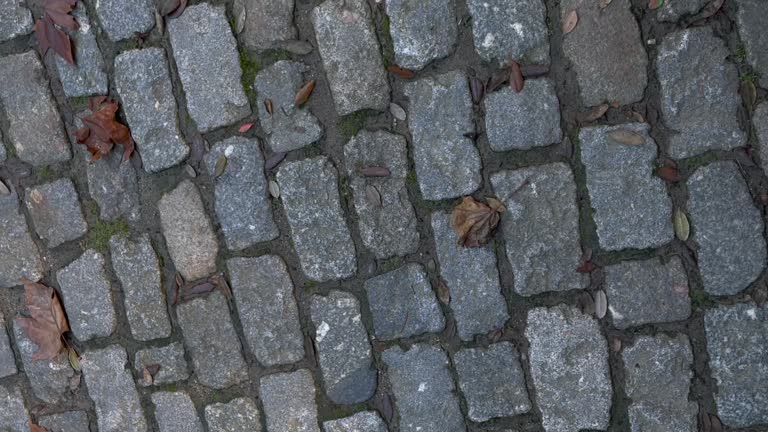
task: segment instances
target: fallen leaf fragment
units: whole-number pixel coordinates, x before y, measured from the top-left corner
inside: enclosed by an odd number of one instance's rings
[[[187,174],[188,175],[192,178],[196,178],[197,177],[197,173],[195,169],[190,165],[189,164],[185,164],[184,169]]]
[[[637,132],[626,130],[616,130],[608,133],[608,137],[613,141],[620,144],[629,145],[643,145],[645,142],[645,138]]]
[[[578,15],[576,10],[571,10],[566,16],[565,21],[564,19],[562,30],[563,34],[568,34],[574,30],[578,22]]]
[[[404,109],[400,106],[399,105],[391,102],[389,107],[391,113],[397,120],[402,121],[406,120],[406,113]]]
[[[367,177],[389,177],[391,174],[390,170],[386,167],[376,166],[366,166],[361,169],[362,176]]]
[[[270,170],[274,168],[280,164],[285,158],[287,154],[284,152],[279,152],[274,154],[266,160],[265,164],[265,168],[266,170]]]
[[[375,404],[379,411],[382,415],[383,419],[390,425],[394,417],[394,413],[393,402],[390,395],[387,393],[381,392],[376,396]]]
[[[680,181],[681,178],[677,167],[673,165],[665,165],[657,169],[657,175],[664,180],[672,183]]]
[[[0,196],[3,196],[10,195],[10,190],[1,179],[0,182]]]
[[[187,5],[188,1],[189,0],[179,0],[179,4],[177,8],[167,15],[171,18],[178,18],[184,11]]]
[[[278,183],[273,180],[270,180],[268,186],[269,191],[270,195],[274,198],[279,198],[280,196],[280,189]]]
[[[119,107],[117,102],[109,100],[104,96],[90,98],[89,104],[92,114],[82,119],[84,127],[75,132],[78,143],[86,145],[94,161],[98,160],[110,153],[115,144],[123,145],[124,149],[123,160],[127,162],[134,150],[135,144],[129,128],[117,121],[115,117]]]
[[[472,248],[481,247],[489,242],[495,232],[501,216],[506,210],[503,204],[495,198],[487,198],[488,205],[479,202],[470,196],[463,198],[462,202],[454,208],[451,217],[451,225],[459,237],[459,244],[463,246]]]
[[[482,81],[478,78],[472,75],[469,79],[469,85],[472,99],[474,104],[479,104],[483,98],[485,90],[485,87]]]
[[[711,432],[722,432],[723,430],[723,425],[719,417],[713,414],[709,414],[709,416],[711,427]]]
[[[486,86],[486,92],[491,93],[497,89],[505,82],[509,79],[510,73],[509,69],[504,68],[494,72],[489,79],[488,83]]]
[[[48,429],[45,428],[36,424],[32,423],[30,419],[29,427],[30,425],[30,431],[33,432],[49,432]]]
[[[576,272],[581,273],[590,273],[598,269],[600,267],[590,260],[587,260],[582,263],[576,270]]]
[[[34,28],[35,34],[38,41],[41,57],[45,57],[46,53],[51,49],[70,64],[75,65],[75,61],[73,47],[70,37],[66,33],[56,26],[50,15],[46,13],[43,18],[36,21]]]
[[[673,219],[674,230],[677,238],[682,241],[687,241],[690,235],[690,225],[687,217],[684,212],[676,208]]]
[[[611,0],[599,0],[598,4],[600,9],[604,9],[613,1]]]
[[[239,133],[245,133],[251,129],[254,125],[256,123],[250,122],[252,123],[248,123],[244,124],[238,129]]]
[[[549,66],[544,64],[529,64],[521,66],[521,70],[522,74],[525,78],[534,78],[543,76],[549,73]]]
[[[648,7],[649,9],[653,10],[657,9],[663,5],[664,1],[665,0],[649,0]]]
[[[516,61],[512,61],[510,69],[510,76],[509,80],[510,82],[510,86],[516,93],[520,93],[524,86],[525,81],[522,74],[520,66]]]
[[[757,99],[757,94],[755,84],[751,81],[744,81],[741,86],[744,99],[748,109],[751,110],[755,104]]]
[[[438,298],[442,303],[446,305],[450,304],[451,298],[450,290],[447,285],[443,278],[438,276],[438,281],[436,289]]]
[[[367,201],[372,205],[377,208],[382,207],[381,195],[374,185],[367,185],[365,189],[366,197]]]
[[[594,297],[595,311],[595,315],[598,319],[602,319],[606,315],[607,311],[607,298],[605,293],[603,290],[599,290],[595,293]]]
[[[270,99],[266,99],[264,103],[265,107],[266,110],[269,115],[273,115],[274,110],[273,105],[273,101]]]
[[[232,292],[230,287],[225,277],[219,274],[211,277],[209,280],[211,282],[222,292],[227,299],[232,299]]]
[[[235,18],[234,23],[234,29],[236,34],[242,33],[246,21],[247,15],[246,9],[243,0],[235,0],[233,4],[233,14]]]
[[[225,155],[221,155],[217,160],[215,167],[214,174],[214,178],[217,178],[222,175],[225,171],[228,163],[228,159]]]
[[[579,120],[584,123],[591,122],[595,121],[600,118],[603,117],[610,107],[610,104],[605,103],[595,107],[591,110],[585,113],[578,114]]]
[[[69,346],[67,347],[68,353],[68,358],[70,365],[75,372],[80,372],[81,370],[80,357],[77,353],[73,347]]]
[[[312,94],[315,88],[316,84],[316,80],[311,80],[302,87],[297,93],[294,100],[294,104],[298,107],[304,105],[308,100]]]
[[[21,317],[15,319],[32,341],[38,346],[38,350],[33,356],[33,360],[54,359],[64,350],[62,335],[70,330],[65,314],[58,296],[53,289],[42,284],[23,279],[25,294],[25,302],[30,314],[31,318]]]
[[[619,337],[614,337],[611,342],[611,346],[613,351],[617,353],[621,351],[622,347],[622,341]]]
[[[386,69],[391,73],[396,76],[402,79],[409,80],[413,79],[416,75],[415,72],[409,69],[402,68],[398,66],[392,65]]]

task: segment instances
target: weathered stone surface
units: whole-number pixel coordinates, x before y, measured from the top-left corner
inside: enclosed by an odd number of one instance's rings
[[[311,17],[315,32],[319,51],[330,86],[337,113],[341,116],[366,108],[383,111],[388,107],[390,90],[381,56],[379,44],[375,34],[370,10],[366,0],[328,0],[313,9]]]
[[[631,400],[628,410],[631,431],[639,431],[664,430],[686,432],[696,432],[698,407],[696,403],[688,400],[690,382],[693,377],[693,356],[688,338],[682,334],[672,338],[662,334],[655,337],[645,336],[638,337],[633,346],[625,348],[622,354],[625,367],[626,394]]]
[[[745,133],[739,127],[737,115],[741,102],[738,92],[739,81],[735,65],[727,60],[730,53],[722,40],[715,36],[710,27],[700,27],[676,32],[666,36],[660,44],[656,64],[656,69],[660,84],[662,117],[666,126],[677,133],[669,134],[670,156],[674,158],[684,158],[696,155],[712,149],[726,150],[744,145],[746,141]]]
[[[707,0],[678,0],[674,1],[664,2],[661,7],[658,8],[656,17],[660,21],[674,22],[684,16],[688,16],[698,12],[708,3]]]
[[[67,412],[42,416],[38,418],[38,424],[52,432],[89,432],[89,422],[87,414],[85,411],[67,411]]]
[[[581,160],[586,169],[586,182],[600,246],[606,250],[639,249],[661,246],[674,238],[672,223],[672,204],[662,179],[653,174],[654,166],[658,151],[655,141],[649,136],[650,126],[642,122],[615,126],[600,126],[581,129],[579,136],[580,140]],[[643,145],[630,145],[619,143],[609,136],[616,131],[630,131],[641,135],[645,141]]]
[[[16,37],[30,33],[33,28],[33,23],[32,16],[29,10],[20,3],[14,0],[0,0],[0,42],[10,40]]]
[[[38,350],[38,346],[30,340],[25,332],[14,319],[13,328],[16,346],[19,352],[24,372],[36,397],[44,402],[54,404],[65,400],[69,393],[68,390],[69,380],[75,373],[64,355],[51,360],[33,360],[33,356]]]
[[[214,6],[207,3],[187,7],[180,17],[169,21],[168,30],[179,75],[186,97],[188,111],[200,131],[205,132],[236,122],[250,114],[250,106],[241,82],[242,71],[235,40],[226,17],[224,5]]]
[[[82,213],[77,193],[72,182],[69,178],[63,178],[54,182],[36,186],[27,190],[25,197],[25,204],[30,213],[36,232],[47,244],[50,249],[66,242],[77,239],[87,232],[87,226]]]
[[[542,166],[499,172],[490,177],[496,197],[503,202],[508,211],[502,215],[501,226],[506,245],[506,254],[513,270],[515,291],[522,295],[531,295],[549,291],[564,291],[584,288],[588,283],[588,276],[576,272],[581,257],[578,209],[576,203],[576,186],[571,169],[566,164],[556,163]]]
[[[241,36],[246,47],[256,50],[265,50],[278,47],[278,42],[296,39],[298,35],[297,30],[293,23],[294,0],[240,0],[245,8],[246,18]]]
[[[200,383],[211,388],[220,389],[228,387],[248,379],[247,367],[240,349],[240,343],[234,329],[226,300],[220,292],[216,291],[210,294],[205,298],[198,298],[182,304],[177,307],[178,320],[184,335],[185,345],[191,357],[195,373]]]
[[[203,427],[192,401],[188,394],[184,392],[157,392],[152,394],[151,398],[155,408],[155,415],[159,428],[159,432],[203,432]]]
[[[450,215],[442,212],[432,214],[432,226],[441,274],[451,294],[451,304],[457,323],[458,334],[462,340],[471,340],[475,334],[485,333],[503,326],[508,316],[505,300],[501,293],[497,263],[492,244],[482,248],[465,248],[458,245],[458,237],[450,225]]]
[[[157,172],[176,165],[186,158],[189,153],[189,148],[182,139],[177,120],[177,107],[164,51],[160,48],[145,48],[147,49],[126,51],[116,57],[114,79],[116,88],[122,101],[122,105],[145,170],[151,173]]]
[[[549,63],[549,36],[546,21],[546,8],[543,0],[504,0],[492,2],[481,0],[468,0],[469,11],[472,16],[472,24],[475,49],[482,58],[488,62],[495,61],[501,64],[508,64],[511,59],[520,62],[525,58],[534,63]]]
[[[143,369],[148,366],[153,365],[159,365],[160,369],[153,377],[152,384],[159,385],[186,380],[189,376],[187,363],[184,354],[183,344],[175,342],[163,347],[151,348],[137,351],[135,356],[134,367],[138,376],[143,378]],[[142,386],[147,386],[151,384],[142,379],[136,381]]]
[[[3,140],[3,136],[1,130],[0,133],[0,162],[2,162],[6,160],[7,156],[5,145]]]
[[[665,264],[656,259],[641,261],[625,261],[618,264],[605,267],[605,289],[614,326],[621,329],[653,322],[667,322],[685,320],[690,316],[691,310],[688,280],[680,258],[675,255]]]
[[[267,366],[293,363],[304,357],[304,340],[299,319],[298,307],[293,294],[294,287],[285,263],[278,255],[268,255],[255,258],[233,258],[227,261],[227,265],[231,286],[247,345],[259,362]]]
[[[705,291],[714,295],[729,295],[739,293],[749,286],[762,272],[766,264],[766,244],[763,236],[764,226],[760,211],[755,207],[747,187],[735,163],[731,162],[714,162],[696,170],[688,180],[689,201],[688,205],[693,234],[692,238],[698,246],[698,263]]]
[[[156,254],[150,242],[149,237],[145,234],[134,242],[117,236],[110,238],[110,245],[112,260],[112,266],[121,284],[124,297],[125,308],[132,335],[135,339],[143,341],[171,336],[171,327],[166,308],[166,300],[161,286],[160,271]]]
[[[544,429],[548,432],[565,432],[583,429],[607,429],[609,425],[612,390],[609,373],[607,343],[601,334],[596,321],[573,307],[561,305],[553,308],[536,308],[529,311],[528,322],[525,335],[530,342],[530,367],[539,408],[542,413]]]
[[[373,363],[372,351],[368,336],[361,320],[360,304],[354,295],[340,291],[332,291],[326,298],[315,294],[311,301],[311,318],[316,329],[314,341],[318,352],[319,362],[323,377],[325,392],[332,401],[339,404],[352,404],[362,402],[372,397],[376,389],[377,373]]]
[[[261,432],[262,428],[259,419],[259,411],[254,401],[249,398],[238,398],[226,403],[217,403],[209,405],[205,407],[205,418],[210,432]]]
[[[98,0],[95,4],[96,12],[100,22],[101,26],[106,32],[110,40],[115,42],[133,37],[138,33],[145,33],[151,30],[155,23],[154,14],[154,8],[151,0],[133,0],[129,1],[121,0]]]
[[[424,269],[420,264],[410,263],[400,268],[373,278],[366,281],[364,286],[367,294],[369,306],[372,315],[375,334],[377,338],[384,340],[413,336],[429,332],[435,333],[441,331],[445,325],[445,321]]]
[[[763,102],[755,108],[753,116],[753,123],[758,140],[759,148],[759,158],[764,172],[768,173],[768,103]]]
[[[376,412],[370,411],[366,411],[357,413],[349,417],[323,422],[323,428],[325,432],[346,432],[350,431],[357,432],[387,432],[387,428],[385,423]]]
[[[383,131],[372,132],[362,131],[347,143],[344,148],[345,163],[353,192],[355,209],[357,213],[361,236],[364,244],[380,259],[398,255],[402,256],[416,251],[419,244],[416,215],[408,197],[406,186],[406,179],[408,168],[406,141],[404,137]],[[388,168],[391,174],[387,177],[366,177],[362,175],[361,169],[368,166],[378,166]],[[381,202],[372,202],[367,193],[369,188],[374,188]]]
[[[0,103],[3,107],[8,124],[6,141],[14,146],[18,158],[35,166],[41,166],[69,160],[71,156],[70,145],[64,132],[60,115],[52,96],[43,66],[34,50],[25,53],[0,57],[0,80],[3,84],[0,88]]]
[[[412,144],[415,167],[422,196],[428,200],[438,200],[470,194],[481,185],[481,163],[478,151],[471,139],[464,135],[474,132],[473,109],[466,77],[463,72],[456,71],[407,83],[403,89],[410,102],[409,125],[413,138]]]
[[[241,137],[232,137],[214,145],[205,157],[205,163],[209,173],[214,177],[218,160],[226,156],[227,164],[223,173],[215,179],[215,209],[217,217],[229,250],[241,250],[257,243],[274,239],[280,234],[273,218],[271,204],[268,198],[267,181],[264,175],[264,160],[257,141]]]
[[[289,61],[279,61],[260,72],[256,77],[254,83],[257,93],[257,110],[260,122],[264,131],[267,135],[267,142],[273,152],[286,152],[306,146],[319,140],[323,134],[323,128],[319,121],[307,108],[296,107],[294,102],[296,94],[305,83],[303,75],[307,68],[303,63]],[[266,107],[268,99],[272,104],[272,114],[268,112]]]
[[[108,84],[105,64],[90,21],[87,14],[85,7],[82,3],[78,3],[72,14],[79,24],[79,28],[75,31],[70,32],[72,43],[74,47],[74,54],[77,64],[72,66],[61,56],[55,56],[55,62],[58,73],[65,95],[69,97],[79,97],[95,95],[106,95],[108,91]]]
[[[768,87],[768,34],[765,30],[768,25],[768,18],[765,12],[765,4],[759,0],[737,0],[738,10],[736,17],[739,33],[747,52],[747,58],[752,67],[760,74],[759,82],[762,87]]]
[[[468,414],[471,420],[477,422],[483,422],[495,417],[512,416],[529,411],[531,407],[524,376],[517,351],[510,342],[501,342],[490,346],[486,349],[480,348],[470,348],[461,350],[454,355],[454,360],[459,377],[459,386],[467,401],[468,407]]]
[[[8,385],[0,385],[0,425],[9,432],[30,432],[29,421],[29,414],[26,408],[21,390],[15,385],[6,384]]]
[[[504,151],[516,149],[522,150],[559,143],[562,138],[559,103],[552,80],[547,79],[526,80],[523,90],[519,93],[515,93],[510,87],[505,87],[499,91],[490,94],[484,97],[486,130],[490,147],[496,151]]]
[[[16,367],[14,354],[6,330],[6,321],[1,312],[0,315],[0,378],[16,374],[18,371]]]
[[[355,247],[341,209],[338,188],[337,171],[328,157],[316,157],[295,162],[282,164],[276,177],[281,190],[281,198],[291,230],[293,244],[299,258],[303,272],[311,279],[319,282],[352,276],[356,271]]]
[[[452,53],[456,45],[458,32],[453,0],[391,0],[386,3],[386,12],[390,20],[390,32],[394,48],[395,60],[400,67],[417,70],[422,68],[432,61],[445,57]]]
[[[110,221],[123,217],[132,222],[138,221],[140,217],[140,206],[138,184],[135,169],[131,163],[123,161],[123,155],[121,151],[116,151],[103,158],[96,163],[88,163],[86,168],[89,193],[99,206],[100,212],[100,219]]]
[[[99,432],[147,432],[147,426],[137,391],[130,372],[125,367],[127,360],[127,355],[124,349],[118,345],[112,345],[105,348],[86,352],[81,361],[84,376],[89,396],[94,402]]]
[[[67,306],[67,314],[72,332],[79,340],[83,341],[99,337],[106,337],[112,334],[116,325],[116,318],[112,298],[112,287],[104,271],[105,261],[101,254],[89,249],[84,252],[80,257],[67,266],[57,272],[56,277],[61,289],[62,299]]]
[[[209,220],[204,208],[200,194],[196,186],[186,179],[180,183],[174,190],[166,194],[159,200],[158,207],[163,231],[170,254],[177,269],[186,280],[194,280],[207,276],[216,270],[216,258],[218,251],[218,245]]]
[[[20,210],[17,192],[9,185],[12,193],[4,196],[0,194],[0,232],[4,233],[0,237],[0,288],[21,285],[20,279],[24,278],[35,281],[39,280],[42,276],[43,266],[38,249],[31,237],[23,214]]]
[[[583,104],[589,106],[616,101],[623,105],[641,100],[648,80],[646,71],[648,63],[647,55],[644,50],[637,22],[630,10],[630,0],[615,0],[606,9],[600,9],[598,2],[582,2],[578,0],[564,0],[560,5],[561,23],[571,10],[578,9],[579,22],[575,29],[563,37],[563,50],[566,56],[573,64],[580,90]]]
[[[260,394],[266,417],[267,431],[320,432],[318,425],[315,397],[316,389],[310,372],[304,368],[294,372],[269,375],[261,379],[260,386]]]
[[[393,347],[382,353],[382,357],[388,368],[388,376],[400,416],[400,431],[405,432],[430,431],[464,431],[465,427],[452,379],[448,369],[449,365],[448,359],[444,351],[438,347],[416,344],[410,350],[405,352],[398,346]]]
[[[730,306],[719,306],[706,312],[704,317],[710,370],[718,388],[714,396],[717,407],[717,413],[726,425],[735,428],[768,423],[768,394],[765,390],[768,386],[768,361],[765,354],[768,350],[768,310],[765,306],[759,307],[749,303]]]

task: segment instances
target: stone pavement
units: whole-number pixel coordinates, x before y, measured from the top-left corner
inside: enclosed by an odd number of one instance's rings
[[[80,0],[74,14],[81,26],[72,34],[78,66],[38,53],[32,24],[41,11],[17,0],[0,0],[0,351],[0,432],[31,432],[30,420],[54,432],[567,432],[588,431],[677,432],[710,431],[716,415],[729,431],[768,432],[768,333],[766,225],[768,189],[768,4],[761,0],[695,0],[667,0],[653,10],[642,0],[192,0],[180,18],[158,18],[152,0]],[[81,355],[79,371],[65,356],[34,362],[35,345],[14,318],[27,315],[21,278],[43,282],[59,292],[71,326],[70,342]],[[107,95],[120,102],[119,119],[130,127],[138,149],[129,162],[116,153],[94,163],[73,137],[93,95]],[[507,208],[489,245],[464,249],[450,225],[450,210],[465,196],[498,198]],[[519,94],[506,84],[483,93],[484,83],[516,60],[527,78]],[[296,107],[295,94],[311,79],[318,83],[307,103]],[[178,294],[177,276],[202,292]],[[564,35],[563,23],[574,10],[580,20]],[[386,70],[395,65],[412,70],[413,78]],[[370,177],[370,166],[389,175]]]

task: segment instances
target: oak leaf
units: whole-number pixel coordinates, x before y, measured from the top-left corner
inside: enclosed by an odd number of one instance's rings
[[[465,247],[474,248],[481,247],[489,242],[495,232],[499,222],[501,214],[507,210],[500,201],[494,198],[487,198],[488,205],[477,201],[470,196],[463,198],[462,202],[454,208],[451,217],[451,225],[459,237],[459,244]]]
[[[31,340],[38,346],[38,350],[33,356],[33,360],[53,359],[59,355],[65,348],[62,335],[70,330],[62,305],[54,289],[41,284],[24,279],[25,301],[30,314],[31,318],[21,317],[15,319]]]
[[[104,96],[90,98],[89,104],[92,114],[82,119],[84,126],[76,132],[77,143],[86,145],[93,157],[93,161],[99,160],[110,153],[115,144],[121,144],[124,148],[123,160],[128,160],[136,147],[128,127],[118,122],[115,117],[118,109],[118,102],[110,101]]]

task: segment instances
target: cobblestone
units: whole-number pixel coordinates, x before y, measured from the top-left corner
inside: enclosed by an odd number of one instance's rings
[[[39,251],[30,234],[23,214],[20,210],[18,196],[15,190],[11,189],[11,193],[4,196],[0,194],[0,230],[3,234],[0,238],[0,288],[21,285],[20,279],[24,278],[35,281],[41,278],[44,270]]]
[[[315,400],[315,386],[310,372],[304,368],[291,373],[283,373],[270,375],[262,378],[260,384],[260,393],[265,412],[267,431],[280,431],[289,430],[293,432],[320,432],[317,417],[317,406]]]
[[[5,161],[7,157],[7,153],[4,142],[2,132],[0,132],[0,162],[1,162]]]
[[[419,244],[419,237],[415,212],[409,199],[406,187],[406,179],[408,171],[407,151],[405,137],[382,131],[373,132],[362,131],[347,143],[344,148],[345,163],[352,188],[355,209],[357,213],[360,232],[364,245],[381,260],[396,255],[400,256],[415,252]],[[363,167],[378,166],[387,168],[391,174],[386,177],[366,177],[361,172]],[[370,188],[374,188],[381,202],[372,202],[368,196]]]
[[[187,362],[184,355],[184,350],[182,344],[177,341],[166,346],[155,348],[150,348],[137,351],[135,357],[134,366],[137,376],[143,377],[143,369],[148,366],[155,365],[160,365],[159,371],[153,376],[152,383],[155,385],[161,385],[186,380],[189,376]],[[145,387],[151,384],[142,379],[137,381],[140,385]]]
[[[8,123],[6,142],[13,145],[18,158],[35,166],[43,166],[71,159],[70,145],[64,132],[59,111],[54,102],[42,64],[33,50],[25,53],[0,57],[0,80],[5,84],[0,87],[0,103],[3,107]]]
[[[736,21],[741,39],[744,45],[749,63],[760,75],[759,82],[762,87],[768,87],[768,35],[765,31],[768,21],[764,9],[765,5],[758,0],[737,0],[738,11],[736,15]]]
[[[84,341],[99,337],[109,337],[116,328],[116,316],[112,296],[112,287],[104,271],[105,262],[104,257],[96,251],[89,249],[69,265],[57,272],[56,277],[61,289],[63,302],[67,305],[69,323],[73,333],[79,340]]]
[[[10,40],[16,37],[30,33],[33,29],[33,23],[32,16],[29,10],[20,3],[14,0],[0,0],[0,10],[3,12],[0,15],[0,42]]]
[[[8,432],[30,432],[29,421],[29,417],[20,388],[17,385],[7,384],[5,385],[0,385],[0,423],[4,428],[8,428]]]
[[[549,54],[550,50],[546,20],[546,8],[544,2],[540,0],[528,0],[524,1],[504,0],[493,2],[482,0],[469,0],[467,4],[471,15],[475,48],[481,58],[489,62],[495,61],[501,64],[508,64],[511,59],[522,63],[524,58],[535,63],[549,63]]]
[[[54,182],[33,187],[27,190],[25,197],[25,204],[31,216],[36,232],[47,244],[50,249],[69,241],[74,240],[86,234],[87,226],[82,213],[77,193],[71,180],[67,178],[63,178]]]
[[[149,31],[152,29],[155,23],[154,14],[154,8],[151,0],[134,0],[127,2],[123,0],[100,0],[95,3],[96,12],[102,27],[113,42],[124,40]]]
[[[293,363],[300,360],[304,355],[304,340],[299,319],[298,307],[293,294],[294,286],[284,261],[274,254],[255,258],[232,258],[226,262],[237,309],[247,345],[259,362],[267,366]]]
[[[115,86],[121,98],[123,108],[145,170],[151,173],[159,172],[176,165],[186,158],[189,153],[189,149],[182,139],[178,124],[178,113],[164,51],[160,48],[148,48],[140,50],[125,51],[115,58]]]
[[[357,264],[354,245],[342,211],[338,189],[337,170],[327,157],[318,157],[297,162],[285,163],[278,170],[277,178],[281,191],[281,198],[291,231],[294,247],[299,258],[303,272],[311,279],[319,282],[350,277],[356,272]]]
[[[479,153],[471,140],[464,135],[475,132],[472,104],[466,77],[462,72],[455,71],[430,78],[425,78],[405,84],[404,92],[410,103],[409,127],[412,134],[413,158],[420,189],[423,197],[428,200],[438,200],[470,194],[481,185],[481,163]]]
[[[68,396],[68,383],[74,372],[65,356],[61,355],[54,359],[48,360],[33,360],[33,356],[38,350],[38,346],[28,338],[25,332],[14,319],[13,330],[16,346],[19,352],[23,370],[30,384],[33,394],[39,399],[51,405],[62,401]]]
[[[763,102],[756,107],[754,112],[753,123],[758,140],[759,148],[759,158],[764,172],[768,173],[768,103]]]
[[[210,432],[261,432],[262,428],[259,419],[259,411],[254,401],[249,398],[238,398],[226,403],[217,403],[209,405],[205,407],[205,418]]]
[[[363,432],[388,432],[386,425],[376,412],[369,411],[357,413],[349,417],[323,422],[323,428],[325,432],[346,432],[350,431]]]
[[[138,183],[135,169],[131,163],[123,161],[122,152],[114,152],[95,163],[88,163],[86,170],[89,194],[97,202],[100,212],[100,220],[113,221],[123,217],[135,224],[140,218],[140,203]]]
[[[658,8],[657,17],[658,21],[675,22],[684,16],[688,16],[696,13],[702,9],[707,4],[707,0],[680,0],[672,2],[665,2]]]
[[[159,428],[159,432],[203,432],[203,427],[192,401],[188,394],[184,392],[157,392],[152,394],[151,398],[155,408],[155,415]]]
[[[731,295],[743,291],[761,274],[766,264],[766,242],[763,236],[764,224],[759,211],[754,205],[746,185],[735,163],[731,162],[714,162],[695,171],[688,181],[690,219],[693,229],[692,239],[698,246],[698,263],[705,291],[713,295]]]
[[[14,354],[6,330],[6,321],[4,316],[0,312],[0,378],[16,374],[18,371],[16,367]]]
[[[454,3],[450,0],[390,0],[386,5],[386,12],[390,20],[390,32],[394,47],[395,61],[400,67],[417,70],[422,68],[432,61],[445,57],[452,53],[456,45],[458,32],[456,16],[454,10]]]
[[[79,25],[78,30],[71,32],[72,43],[74,47],[74,54],[77,64],[72,66],[60,56],[56,56],[55,63],[64,92],[67,97],[78,97],[107,94],[108,88],[106,69],[102,55],[96,40],[95,33],[83,4],[79,3],[72,13]]]
[[[588,277],[576,272],[581,254],[579,243],[579,217],[576,202],[576,187],[570,167],[557,163],[511,171],[502,171],[491,176],[491,181],[495,194],[505,205],[507,212],[502,215],[501,226],[506,245],[506,255],[512,267],[514,278],[514,290],[520,295],[532,295],[550,291],[562,291],[585,288],[588,283]]]
[[[52,432],[87,432],[89,429],[89,421],[85,411],[68,411],[63,413],[41,416],[38,421],[38,424]]]
[[[279,47],[278,42],[296,39],[298,35],[297,30],[293,23],[293,17],[295,4],[295,0],[244,0],[243,4],[246,12],[246,18],[241,37],[246,47],[257,50],[264,50]]]

